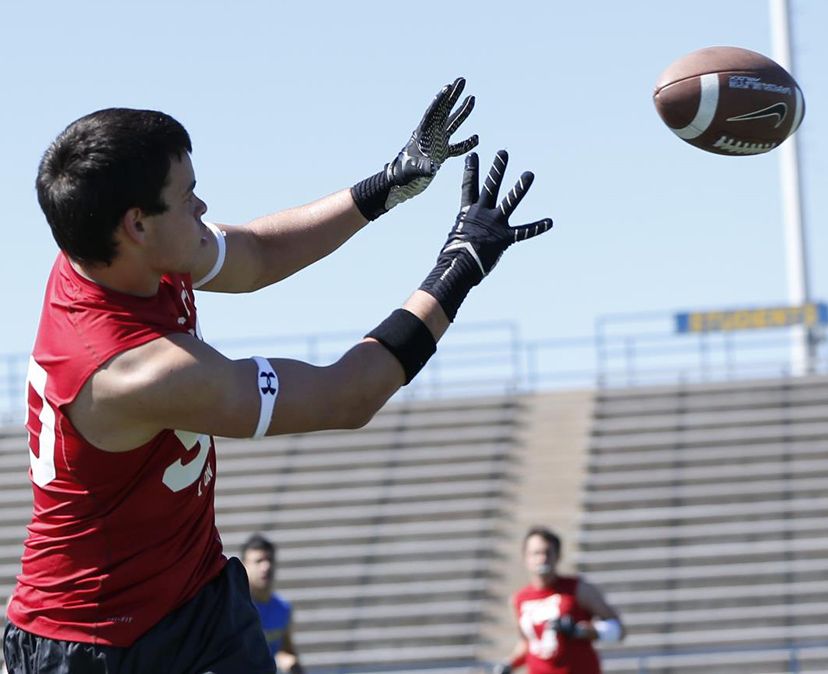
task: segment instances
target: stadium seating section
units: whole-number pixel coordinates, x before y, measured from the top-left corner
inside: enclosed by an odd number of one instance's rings
[[[603,390],[588,395],[588,428],[581,446],[554,458],[582,469],[572,516],[571,560],[621,611],[630,634],[623,645],[602,648],[606,673],[687,674],[724,671],[757,674],[828,672],[828,377],[807,377],[730,383]],[[296,641],[311,674],[362,672],[457,674],[482,670],[515,636],[510,616],[503,617],[513,577],[520,578],[519,542],[523,524],[538,518],[525,512],[532,497],[524,488],[540,470],[548,472],[549,498],[565,470],[545,467],[550,452],[562,453],[549,432],[527,433],[535,417],[526,411],[544,404],[539,416],[554,420],[556,399],[539,396],[501,396],[454,400],[393,402],[364,429],[242,441],[218,439],[217,520],[228,554],[234,554],[250,532],[262,531],[279,544],[277,587],[296,606]],[[24,435],[15,427],[0,434],[0,596],[12,589],[31,501]]]

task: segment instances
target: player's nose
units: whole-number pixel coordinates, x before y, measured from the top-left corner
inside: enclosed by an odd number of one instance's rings
[[[208,208],[206,202],[196,196],[196,217],[200,218],[207,212]]]

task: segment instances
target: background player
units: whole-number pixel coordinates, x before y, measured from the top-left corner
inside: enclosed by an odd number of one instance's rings
[[[440,90],[404,149],[380,173],[328,197],[235,227],[204,223],[206,205],[196,195],[189,134],[177,121],[159,111],[104,109],[73,122],[46,151],[37,174],[38,199],[60,249],[50,276],[27,381],[29,439],[34,508],[3,644],[11,673],[96,670],[106,672],[273,672],[273,661],[266,646],[240,561],[224,558],[214,516],[215,435],[246,437],[360,426],[424,366],[468,292],[490,272],[509,245],[549,230],[549,219],[512,228],[508,220],[533,181],[529,172],[497,203],[508,155],[500,151],[480,190],[476,154],[466,157],[460,212],[430,274],[404,304],[338,360],[325,368],[287,359],[227,359],[200,338],[193,288],[222,292],[249,292],[276,282],[332,252],[368,222],[424,189],[445,159],[468,151],[478,141],[449,142],[474,102],[469,96],[455,109],[465,83],[460,79]]]
[[[267,643],[279,671],[294,674],[303,674],[304,670],[301,666],[293,638],[293,613],[291,603],[274,591],[276,567],[276,546],[261,534],[253,534],[243,545],[240,552],[240,558],[246,569],[250,587],[251,597],[259,614]]]
[[[599,589],[582,578],[557,575],[556,569],[560,558],[561,544],[557,535],[543,527],[531,527],[525,536],[523,546],[525,564],[530,577],[530,583],[515,594],[513,600],[520,637],[509,660],[495,668],[497,674],[508,674],[525,663],[529,674],[600,674],[600,663],[592,644],[595,639],[613,643],[624,638],[624,629],[616,610],[607,603]]]

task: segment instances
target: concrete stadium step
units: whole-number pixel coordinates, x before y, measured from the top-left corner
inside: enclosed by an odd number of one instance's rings
[[[279,586],[284,589],[305,586],[311,582],[317,587],[329,587],[347,585],[359,585],[366,577],[378,582],[389,582],[393,580],[415,579],[426,580],[460,578],[468,574],[484,576],[489,568],[489,560],[482,557],[460,557],[449,560],[429,560],[426,564],[419,561],[367,561],[361,564],[342,564],[332,570],[331,566],[313,566],[310,559],[306,564],[282,567],[278,570]]]
[[[823,537],[804,537],[800,539],[766,539],[734,543],[730,542],[710,544],[664,545],[653,544],[650,548],[608,549],[591,552],[581,551],[578,557],[579,568],[589,568],[593,572],[609,568],[621,569],[640,566],[644,563],[651,569],[663,566],[717,564],[733,559],[755,560],[794,556],[801,559],[810,556],[828,556],[828,532],[823,531]]]
[[[641,567],[633,569],[603,570],[593,574],[585,567],[584,573],[608,592],[655,589],[708,587],[712,591],[719,587],[729,585],[757,585],[775,582],[785,583],[793,581],[822,580],[825,568],[828,568],[828,558],[794,559],[740,563],[724,563],[717,565],[708,565]]]
[[[511,474],[510,459],[502,456],[494,456],[488,459],[436,466],[418,464],[391,468],[380,467],[368,468],[351,468],[345,467],[335,470],[271,473],[253,473],[223,476],[219,465],[216,490],[223,495],[233,491],[246,493],[270,489],[319,489],[328,486],[335,486],[385,483],[391,480],[398,483],[410,483],[476,479]]]
[[[20,486],[0,488],[0,507],[15,506],[19,506],[23,504],[28,504],[31,509],[33,495],[31,485],[26,477],[26,484]]]
[[[425,663],[413,663],[401,665],[388,664],[384,666],[374,664],[368,669],[356,669],[352,667],[341,667],[337,665],[325,667],[314,667],[314,674],[361,674],[365,672],[372,674],[487,674],[485,669],[478,665],[470,665],[462,658],[458,664],[453,664],[440,661],[436,662],[432,661]]]
[[[441,536],[449,543],[454,536],[476,534],[482,537],[495,536],[499,523],[490,518],[477,518],[464,519],[443,519],[430,521],[398,522],[379,521],[367,524],[313,527],[302,527],[294,529],[279,528],[272,524],[256,528],[243,527],[235,530],[223,527],[220,532],[226,549],[235,550],[249,537],[251,531],[258,531],[279,543],[280,549],[311,544],[323,547],[350,543],[367,542],[374,544],[381,542],[388,543],[405,540],[433,540]]]
[[[225,512],[240,510],[280,508],[336,504],[342,507],[347,505],[372,504],[379,502],[402,502],[426,500],[434,500],[462,496],[490,494],[503,489],[505,480],[499,477],[488,480],[476,479],[449,483],[393,484],[372,484],[359,487],[330,487],[326,489],[294,491],[261,492],[256,494],[218,492],[216,499],[216,507],[218,511]]]
[[[29,451],[24,438],[21,438],[19,443],[17,443],[0,451],[0,473],[16,472],[26,472],[30,465]]]
[[[762,462],[772,458],[785,457],[805,459],[812,458],[825,458],[828,454],[828,444],[823,441],[807,440],[775,443],[763,445],[733,443],[723,447],[695,447],[689,451],[681,445],[659,450],[626,451],[589,456],[588,467],[590,474],[600,474],[617,470],[652,469],[668,468],[677,465],[691,466],[695,465],[726,466],[736,463],[747,465],[754,462]]]
[[[793,440],[828,440],[828,421],[791,424],[777,423],[760,426],[750,426],[709,429],[642,432],[608,436],[593,436],[590,441],[590,451],[599,454],[609,452],[640,451],[645,449],[658,450],[678,446],[689,452],[696,447],[723,447],[735,443],[781,443]]]
[[[28,517],[25,521],[23,520],[17,523],[0,527],[0,544],[5,545],[21,545],[27,535],[27,525],[30,523]]]
[[[401,468],[410,465],[428,464],[432,465],[471,462],[507,455],[509,444],[484,441],[473,445],[463,446],[453,446],[442,444],[438,446],[424,445],[408,448],[388,446],[372,450],[362,450],[345,453],[332,453],[309,447],[294,455],[274,454],[269,456],[228,458],[222,455],[218,456],[218,466],[222,476],[266,472],[277,474],[284,472],[294,472],[332,469],[342,467],[354,468],[382,467],[393,466]]]
[[[660,394],[649,396],[626,396],[615,399],[607,397],[609,392],[603,392],[596,395],[594,418],[599,422],[632,417],[644,418],[680,414],[703,414],[709,412],[746,411],[761,409],[779,409],[828,404],[828,386],[824,385],[816,387],[793,388],[771,387],[747,391],[741,390],[727,390],[695,392],[689,389],[682,391],[667,389]]]
[[[483,512],[496,513],[501,507],[499,499],[490,497],[457,499],[398,504],[392,503],[382,503],[365,506],[354,506],[346,508],[332,507],[296,508],[255,512],[243,512],[217,513],[217,524],[220,529],[243,526],[252,527],[263,524],[263,519],[272,525],[280,528],[295,527],[325,527],[335,523],[352,523],[381,520],[394,521],[407,521],[435,517],[459,517],[463,515],[478,516]]]
[[[656,487],[681,483],[685,485],[698,484],[711,484],[724,481],[760,479],[784,475],[790,477],[828,475],[828,449],[825,458],[807,459],[779,456],[760,462],[712,466],[687,466],[679,464],[669,468],[657,468],[649,470],[626,470],[590,475],[584,482],[584,489],[588,492],[603,490],[610,490],[621,487],[644,486]]]
[[[19,561],[23,551],[23,540],[22,538],[18,541],[0,546],[0,560],[4,561],[11,560],[15,560]]]
[[[828,625],[828,605],[820,601],[792,604],[786,603],[753,607],[747,605],[717,608],[714,612],[706,608],[692,609],[672,608],[668,610],[640,613],[624,613],[624,626],[639,631],[662,631],[667,625],[672,630],[697,629],[701,627],[713,628],[719,625],[726,627],[744,622],[746,611],[750,610],[752,626],[789,624],[793,622],[820,622]]]
[[[289,546],[299,541],[305,544],[316,540],[320,547],[335,546],[342,542],[370,542],[378,538],[388,541],[404,540],[413,537],[409,532],[415,529],[420,532],[412,535],[428,538],[439,536],[447,527],[434,526],[436,520],[445,520],[453,530],[472,531],[481,526],[494,527],[495,514],[486,512],[468,513],[451,513],[443,512],[432,517],[373,518],[367,523],[363,520],[346,520],[333,523],[313,520],[289,523],[264,515],[258,516],[254,513],[231,523],[218,522],[223,540],[236,542],[246,538],[251,531],[270,532],[269,537],[280,542],[284,546]],[[355,531],[356,537],[349,540],[348,534]]]
[[[803,516],[795,518],[758,519],[748,522],[743,518],[703,524],[660,526],[647,526],[619,529],[614,528],[581,530],[578,537],[579,550],[586,552],[597,550],[608,550],[621,545],[627,548],[646,548],[659,541],[670,540],[676,545],[692,543],[707,543],[749,541],[759,538],[795,538],[813,535],[824,535],[826,531],[826,520],[824,516],[810,517]]]
[[[449,543],[443,538],[391,541],[379,541],[360,544],[339,544],[327,547],[318,545],[282,547],[279,539],[273,539],[278,546],[277,559],[279,568],[290,565],[305,564],[312,560],[315,565],[337,565],[370,559],[379,561],[406,560],[457,559],[491,552],[491,541],[477,532],[453,534]],[[224,554],[233,554],[237,552],[226,548]]]
[[[348,651],[340,650],[329,652],[308,654],[303,660],[303,664],[309,669],[315,670],[321,667],[330,666],[336,667],[338,671],[344,666],[390,664],[399,665],[405,663],[415,664],[420,663],[436,662],[445,663],[450,660],[468,661],[473,658],[476,651],[476,646],[468,644],[433,646],[423,645],[402,648],[392,647],[367,649],[363,648]],[[300,640],[297,648],[302,648]]]
[[[794,606],[805,615],[812,610],[804,607],[813,606],[813,615],[825,614],[828,595],[823,589],[810,594],[809,586],[819,588],[823,580],[815,573],[812,580],[790,583],[792,590],[788,593],[772,593],[772,585],[779,582],[779,578],[758,578],[755,588],[770,590],[765,594],[750,595],[750,586],[746,584],[736,585],[726,582],[722,584],[712,584],[709,588],[700,583],[693,586],[663,586],[659,589],[631,587],[626,588],[610,586],[606,592],[610,602],[621,609],[625,624],[629,621],[640,626],[649,625],[649,630],[657,632],[673,629],[670,620],[657,624],[655,616],[677,612],[710,612],[709,620],[714,623],[719,612],[733,611],[749,617],[755,613],[759,614],[767,607]],[[635,596],[636,592],[644,596],[640,599]]]
[[[374,665],[367,671],[371,674],[487,674],[487,670],[478,665],[471,665],[461,660],[461,664],[452,665],[441,662],[436,663],[432,661],[422,664],[418,667],[416,663],[402,666],[390,664],[386,667]],[[358,674],[358,670],[351,668],[345,669],[338,666],[331,667],[314,667],[314,674]]]
[[[11,559],[3,562],[0,566],[0,577],[7,579],[6,587],[13,587],[16,581],[14,579],[19,572],[20,574],[20,559]],[[7,594],[3,596],[8,596]]]
[[[688,629],[661,633],[630,634],[625,642],[625,648],[629,650],[638,649],[675,649],[701,646],[710,649],[749,644],[757,646],[763,646],[770,642],[790,640],[825,639],[825,623],[782,626],[762,627],[739,626],[728,629],[706,629],[692,630]]]
[[[825,492],[825,478],[817,477],[792,477],[788,479],[759,479],[735,483],[713,484],[678,484],[672,487],[635,488],[631,489],[614,489],[610,491],[593,491],[585,498],[584,505],[590,512],[608,508],[649,506],[656,507],[672,504],[688,504],[686,505],[760,501],[788,496],[795,494],[800,497],[811,495],[817,496]]]
[[[744,649],[733,652],[714,652],[650,655],[644,657],[630,656],[620,657],[604,656],[602,664],[603,670],[606,674],[658,674],[709,674],[715,672],[724,672],[742,674],[790,674],[795,671],[799,674],[824,674],[828,669],[828,648],[798,648],[792,653],[790,647],[768,648],[764,645],[750,650]]]
[[[701,412],[668,412],[643,416],[635,414],[622,417],[598,418],[593,421],[592,432],[595,436],[618,435],[629,433],[741,427],[748,425],[773,425],[820,421],[824,420],[828,411],[828,401],[815,404],[802,404],[795,406],[767,406],[748,409],[713,409]]]
[[[636,591],[667,591],[671,589],[694,590],[716,592],[724,588],[754,584],[765,585],[776,582],[785,584],[795,580],[805,583],[822,581],[821,571],[828,567],[828,557],[810,557],[799,559],[787,559],[777,556],[764,559],[734,562],[649,567],[643,569],[625,568],[608,570],[596,569],[584,569],[584,575],[609,593]]]
[[[455,580],[407,580],[390,583],[374,582],[368,578],[364,584],[329,588],[304,587],[291,589],[290,599],[304,610],[322,608],[349,601],[365,605],[371,604],[382,605],[401,603],[412,604],[420,601],[427,602],[439,597],[445,601],[466,599],[478,601],[484,597],[487,586],[487,579],[466,577]]]
[[[341,650],[343,645],[353,642],[370,643],[392,643],[398,648],[402,648],[421,645],[430,646],[441,644],[448,645],[458,640],[473,644],[477,633],[477,625],[463,622],[459,623],[405,625],[388,625],[364,627],[356,627],[349,629],[316,629],[303,635],[301,639],[302,657],[312,652]]]
[[[749,503],[730,503],[711,505],[677,505],[642,508],[626,508],[582,513],[582,525],[588,529],[607,527],[640,526],[645,523],[680,524],[726,521],[741,517],[747,520],[760,518],[764,515],[800,514],[815,516],[824,514],[828,515],[828,498],[814,497],[801,497],[782,498],[775,496],[760,502]]]
[[[766,405],[770,403],[783,405],[804,400],[828,401],[828,377],[820,375],[798,378],[776,378],[689,384],[645,386],[630,388],[609,388],[600,390],[596,396],[596,410],[605,415],[617,410],[622,414],[636,413],[641,410],[653,409],[658,411],[676,406],[680,409],[720,409],[728,407],[739,408],[749,407],[753,404]]]
[[[447,601],[439,600],[414,603],[379,605],[372,604],[366,605],[362,604],[334,607],[305,608],[294,613],[294,622],[297,634],[302,633],[304,627],[324,628],[330,625],[358,625],[364,627],[374,625],[394,625],[434,623],[449,623],[467,619],[480,613],[485,608],[485,602],[479,599]]]
[[[614,590],[611,594],[612,601],[624,607],[624,616],[650,612],[672,608],[717,610],[721,608],[737,607],[741,610],[748,606],[755,610],[760,610],[762,606],[776,604],[783,600],[793,603],[813,601],[828,602],[828,580],[818,578],[810,581],[792,581],[787,583],[769,582],[758,582],[750,584],[719,587],[713,595],[694,587],[686,588],[677,587],[654,590],[637,589],[633,590]]]

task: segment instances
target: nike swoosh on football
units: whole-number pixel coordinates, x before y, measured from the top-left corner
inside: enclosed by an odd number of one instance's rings
[[[774,128],[779,127],[787,116],[788,110],[787,104],[783,102],[779,102],[774,104],[752,112],[728,118],[726,121],[746,121],[776,116],[778,121],[774,124]]]

